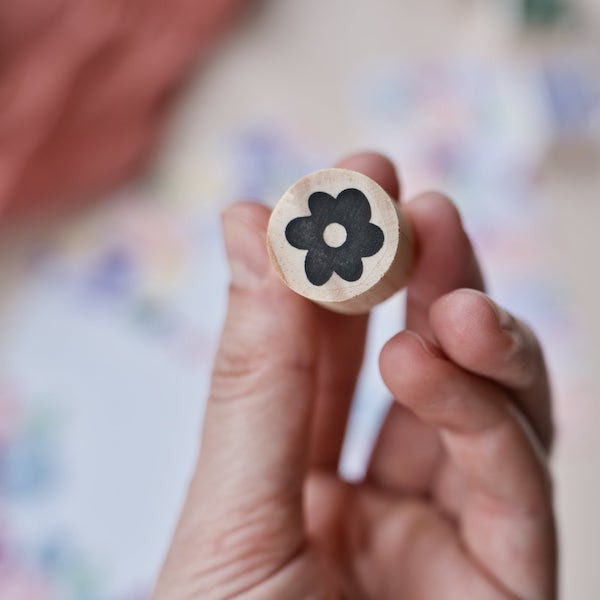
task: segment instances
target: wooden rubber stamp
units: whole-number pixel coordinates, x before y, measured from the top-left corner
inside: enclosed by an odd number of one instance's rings
[[[286,191],[273,210],[267,232],[267,244],[272,263],[280,277],[295,292],[336,312],[353,314],[366,312],[401,289],[407,280],[413,257],[413,240],[409,224],[397,205],[377,183],[363,174],[349,170],[332,168],[318,171],[301,179]]]

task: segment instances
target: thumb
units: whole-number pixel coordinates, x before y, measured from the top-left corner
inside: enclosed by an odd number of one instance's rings
[[[174,543],[183,535],[186,548],[193,547],[193,561],[214,574],[220,570],[231,576],[231,565],[242,559],[253,564],[250,573],[259,578],[261,569],[272,572],[297,552],[303,543],[302,488],[308,453],[309,431],[316,370],[316,315],[313,305],[287,289],[271,269],[266,248],[266,230],[270,210],[258,204],[241,203],[228,208],[223,215],[223,230],[231,277],[228,311],[214,368],[210,396],[207,404],[200,457]],[[250,577],[246,563],[244,578]]]

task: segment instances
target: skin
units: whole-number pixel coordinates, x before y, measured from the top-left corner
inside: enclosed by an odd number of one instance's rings
[[[264,244],[269,210],[259,204],[241,203],[226,209],[223,218],[224,237],[232,276],[228,312],[214,369],[199,458],[174,537],[154,592],[154,600],[243,598],[248,599],[479,599],[551,600],[556,597],[556,548],[551,486],[546,460],[553,438],[549,387],[541,349],[530,329],[483,294],[483,281],[469,241],[453,203],[439,193],[425,193],[402,206],[416,235],[417,257],[408,287],[407,329],[392,336],[380,353],[380,371],[395,401],[381,431],[364,482],[349,485],[336,474],[352,394],[362,360],[367,317],[334,315],[298,296],[285,287],[270,268]],[[338,165],[360,171],[378,181],[391,196],[400,198],[400,188],[393,165],[381,155],[366,153],[349,157]]]
[[[0,215],[3,221],[66,214],[136,173],[146,165],[182,82],[200,61],[205,61],[229,25],[247,4],[245,0],[100,0],[0,0]]]

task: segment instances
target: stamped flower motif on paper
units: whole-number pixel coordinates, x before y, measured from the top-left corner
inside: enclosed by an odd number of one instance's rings
[[[349,188],[342,191],[336,198],[324,192],[316,192],[310,195],[308,202],[311,215],[294,219],[286,226],[285,237],[293,247],[308,251],[305,260],[305,271],[308,279],[314,286],[321,286],[328,282],[334,272],[344,280],[350,282],[358,281],[363,273],[363,258],[375,255],[383,246],[384,234],[381,228],[371,222],[371,207],[365,195],[359,189]]]

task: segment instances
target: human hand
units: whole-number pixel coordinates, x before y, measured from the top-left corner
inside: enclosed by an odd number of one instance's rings
[[[454,205],[440,194],[425,193],[402,207],[415,232],[417,257],[408,287],[407,330],[393,336],[380,353],[381,376],[396,400],[382,428],[364,481],[353,485],[338,478],[337,469],[351,398],[362,359],[367,318],[330,313],[287,290],[270,268],[264,242],[269,209],[248,202],[230,207],[224,214],[224,233],[232,277],[228,313],[216,362],[207,406],[201,452],[174,538],[154,593],[154,600],[201,598],[295,599],[306,598],[506,599],[549,600],[555,597],[555,535],[551,489],[545,458],[552,440],[549,387],[540,346],[529,329],[480,292],[483,284],[477,262]],[[399,197],[399,185],[392,165],[380,155],[362,154],[345,159],[340,166],[362,172],[376,180],[392,197]]]
[[[106,189],[140,169],[148,157],[171,105],[174,94],[194,65],[205,58],[246,1],[242,0],[203,0],[199,2],[179,0],[88,0],[79,3],[68,0],[1,0],[0,5],[0,106],[0,216],[24,216],[32,213],[51,212],[60,205],[75,204]]]

